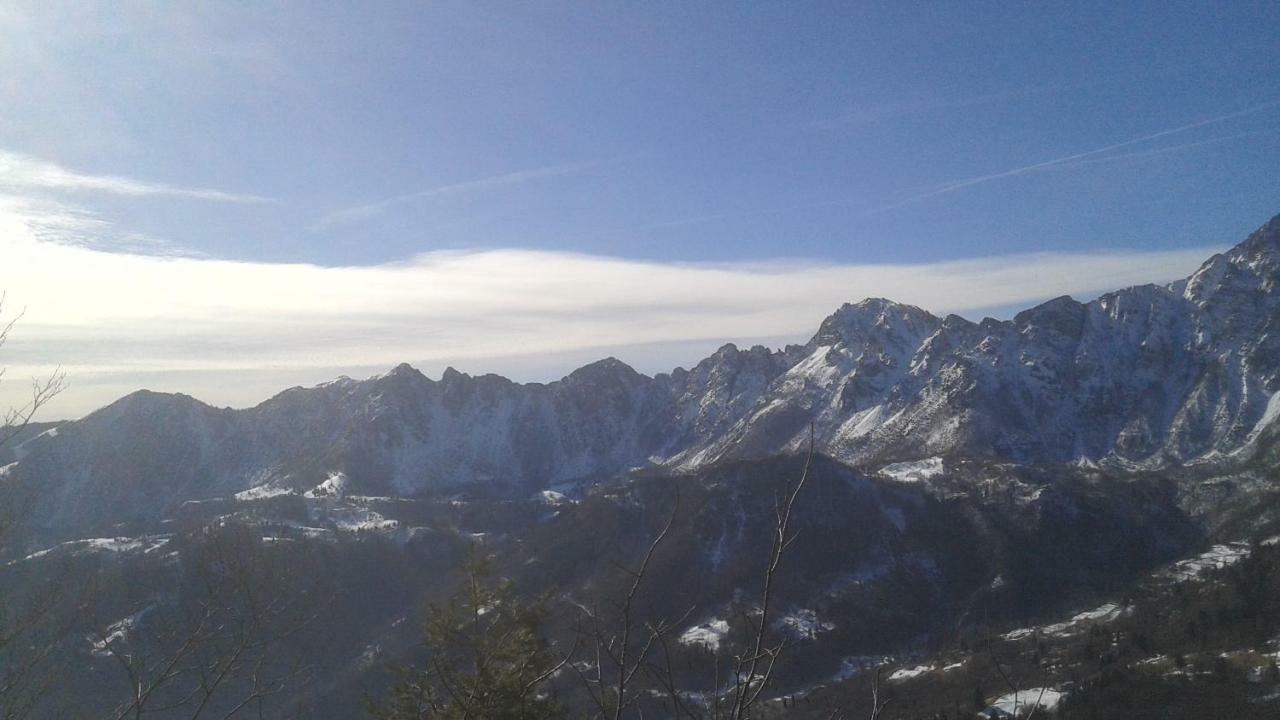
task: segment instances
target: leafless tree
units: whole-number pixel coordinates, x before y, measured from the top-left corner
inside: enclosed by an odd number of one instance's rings
[[[54,684],[59,673],[49,664],[56,640],[66,629],[54,618],[59,594],[66,592],[65,576],[56,577],[29,592],[17,610],[10,610],[12,604],[0,605],[0,720],[17,720],[28,717],[35,706]]]
[[[870,720],[879,720],[883,712],[890,701],[890,698],[881,699],[880,686],[880,679],[882,672],[881,668],[877,667],[875,673],[872,678],[872,687],[871,691],[872,699],[872,704],[870,716]]]
[[[0,719],[11,720],[24,717],[51,682],[51,674],[45,666],[52,644],[43,641],[48,620],[58,594],[55,590],[57,583],[51,581],[46,588],[38,588],[27,594],[21,607],[14,607],[7,597],[0,595]],[[59,369],[45,379],[32,379],[30,396],[23,404],[5,409],[0,417],[0,450],[17,441],[39,411],[65,388],[65,374]],[[25,493],[0,474],[0,558],[7,556],[9,533],[13,522],[22,515],[27,504]],[[4,345],[22,316],[20,312],[5,320],[0,320],[0,348]],[[6,297],[0,292],[0,317],[4,312]],[[5,369],[0,367],[0,381],[5,376]]]
[[[108,716],[120,720],[157,716],[194,720],[210,717],[230,719],[251,710],[262,716],[268,700],[300,688],[308,682],[310,667],[299,654],[280,652],[285,645],[318,618],[324,602],[282,555],[268,553],[249,528],[210,528],[205,539],[182,556],[191,596],[160,600],[129,617],[110,624],[91,621],[93,650],[112,659],[127,687],[126,696]],[[289,717],[289,710],[275,707],[274,716]],[[87,616],[96,611],[86,607]]]
[[[66,377],[64,372],[59,368],[45,379],[32,378],[30,397],[22,404],[6,409],[0,422],[0,447],[5,446],[25,430],[38,412],[66,388]],[[0,320],[0,348],[6,343],[12,331],[25,313],[19,312],[7,320]],[[7,298],[5,294],[0,293],[0,316],[3,316]],[[4,379],[6,368],[0,368],[0,380]]]
[[[171,718],[233,717],[249,709],[261,709],[263,701],[305,681],[307,667],[299,660],[278,660],[271,651],[313,620],[312,597],[298,584],[286,587],[280,581],[290,576],[289,568],[268,561],[259,544],[234,541],[234,535],[214,531],[200,547],[200,556],[191,569],[199,591],[192,602],[176,601],[145,618],[151,632],[147,642],[128,637],[128,627],[91,622],[94,650],[113,659],[129,686],[128,696],[109,716],[121,720],[155,714]],[[71,633],[57,609],[71,598],[81,598],[81,616],[90,617],[97,611],[95,594],[87,588],[68,588],[67,577],[60,575],[26,591],[19,609],[0,596],[0,720],[26,718],[59,680],[67,680],[66,669],[50,667],[51,655]],[[32,379],[29,399],[0,413],[0,448],[19,441],[41,410],[67,387],[65,374],[59,369],[45,379]],[[13,521],[21,515],[29,500],[26,493],[0,475],[0,558]],[[6,342],[24,313],[20,312],[0,323],[0,347]],[[0,315],[6,298],[0,293]]]
[[[660,647],[668,658],[667,637],[690,613],[672,621],[661,619],[638,624],[634,616],[638,597],[653,559],[668,536],[679,514],[679,493],[665,523],[650,543],[639,565],[633,568],[621,567],[631,580],[621,600],[612,603],[612,616],[606,615],[599,604],[585,611],[585,622],[580,621],[579,628],[586,628],[587,642],[583,644],[593,652],[585,670],[580,664],[572,664],[596,709],[595,718],[620,720],[636,702],[635,683],[642,675],[651,671],[650,657]],[[669,690],[674,703],[679,707],[678,692],[672,684]],[[670,667],[660,679],[671,681]]]
[[[1010,691],[1013,699],[1012,709],[1015,716],[1020,710],[1019,696],[1021,692],[1019,685],[1009,673],[996,650],[992,637],[989,632],[986,641],[987,650],[993,666],[1001,680]],[[1048,687],[1048,673],[1041,669],[1041,679],[1038,697],[1024,720],[1032,720],[1041,708],[1045,693]],[[1032,638],[1033,643],[1038,642],[1038,636],[1033,633]]]
[[[752,637],[750,654],[734,658],[732,698],[728,714],[724,716],[728,720],[744,720],[750,717],[752,709],[768,688],[778,661],[787,646],[787,639],[770,640],[771,611],[777,572],[784,556],[797,537],[797,532],[792,529],[793,514],[796,501],[807,482],[814,454],[814,429],[811,424],[805,464],[800,479],[793,484],[788,480],[775,500],[772,545],[769,559],[764,571],[760,601],[759,620],[755,621],[748,615],[744,615],[751,625]],[[721,717],[717,711],[712,717]]]
[[[722,660],[718,653],[713,655],[714,677],[706,705],[690,701],[688,692],[681,689],[674,670],[671,648],[673,633],[694,613],[691,607],[677,617],[637,622],[633,614],[652,563],[674,526],[680,507],[678,494],[667,520],[653,538],[638,566],[621,568],[631,579],[622,598],[610,604],[612,614],[601,613],[599,605],[584,610],[591,658],[573,665],[595,708],[593,717],[602,720],[621,720],[633,710],[642,718],[636,684],[643,677],[665,695],[670,713],[676,718],[724,720],[748,720],[768,689],[778,663],[789,644],[785,637],[775,637],[771,631],[779,567],[798,534],[794,527],[795,505],[808,480],[815,452],[812,426],[802,473],[797,481],[786,480],[775,498],[770,551],[762,570],[760,595],[755,610],[741,613],[748,637],[745,651],[731,658],[729,672],[722,679],[720,671]]]

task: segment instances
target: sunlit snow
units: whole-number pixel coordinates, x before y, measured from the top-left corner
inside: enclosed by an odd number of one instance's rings
[[[899,682],[914,678],[934,670],[934,666],[930,665],[922,665],[914,667],[900,669],[889,675],[888,680],[894,682]]]
[[[899,482],[910,483],[926,481],[943,473],[944,469],[942,458],[938,457],[932,457],[920,460],[896,463],[884,466],[878,471],[883,475]]]
[[[729,633],[729,625],[726,620],[714,619],[706,623],[689,628],[679,638],[680,643],[686,645],[701,645],[711,650],[718,650],[722,639]]]

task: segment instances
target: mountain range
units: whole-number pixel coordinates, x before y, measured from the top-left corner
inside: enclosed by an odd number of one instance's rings
[[[1165,285],[1130,286],[1085,303],[1061,296],[1007,319],[972,321],[878,298],[845,305],[826,318],[808,343],[777,349],[725,345],[690,369],[649,377],[612,358],[592,363],[555,382],[519,384],[495,375],[471,376],[450,368],[436,381],[405,365],[365,381],[342,378],[313,388],[291,388],[251,409],[218,409],[182,395],[141,391],[23,443],[20,461],[3,471],[39,485],[43,524],[86,526],[127,519],[160,518],[184,502],[248,492],[261,496],[311,492],[338,478],[344,493],[407,497],[464,491],[524,494],[644,468],[683,473],[728,460],[757,459],[798,450],[808,442],[811,426],[819,453],[862,469],[928,458],[983,458],[1029,464],[1075,464],[1133,471],[1154,470],[1248,455],[1262,430],[1280,414],[1280,215],[1231,250],[1210,258],[1190,277]]]

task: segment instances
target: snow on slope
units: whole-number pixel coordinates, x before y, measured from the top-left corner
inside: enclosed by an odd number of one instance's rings
[[[1018,716],[1029,712],[1037,706],[1046,711],[1054,711],[1066,694],[1052,688],[1040,688],[1028,688],[1017,693],[1009,693],[998,697],[992,705],[1011,715]]]
[[[138,537],[113,537],[91,538],[67,541],[56,546],[33,552],[23,557],[21,561],[29,561],[47,557],[58,551],[63,551],[78,555],[97,552],[116,553],[152,553],[168,544],[170,537],[165,535]]]
[[[900,682],[915,678],[932,671],[936,668],[931,665],[921,665],[916,667],[904,668],[897,670],[888,676],[888,680],[892,682]]]
[[[349,482],[347,476],[341,472],[331,472],[324,481],[305,493],[304,496],[308,498],[342,498],[346,493]]]
[[[1173,578],[1195,580],[1204,570],[1212,570],[1221,569],[1237,563],[1250,555],[1250,549],[1247,543],[1234,542],[1223,544],[1215,545],[1208,550],[1194,557],[1179,561],[1165,571],[1166,575]]]
[[[286,495],[295,494],[291,488],[267,485],[259,485],[233,494],[236,500],[248,502]]]
[[[1001,636],[1006,640],[1013,641],[1020,640],[1038,634],[1048,637],[1067,637],[1084,631],[1096,624],[1106,624],[1111,622],[1125,614],[1125,609],[1113,603],[1107,603],[1094,610],[1079,613],[1066,621],[1035,628],[1022,628],[1011,631]]]
[[[884,466],[878,472],[898,482],[911,483],[926,481],[943,473],[944,469],[942,459],[937,457],[932,457],[916,461],[907,461]]]

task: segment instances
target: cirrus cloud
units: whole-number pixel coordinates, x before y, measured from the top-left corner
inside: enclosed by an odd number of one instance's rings
[[[80,191],[97,192],[125,196],[167,196],[219,202],[244,203],[272,203],[272,199],[255,195],[233,193],[207,188],[190,188],[145,181],[118,175],[82,173],[51,162],[23,154],[0,150],[0,188],[12,191],[31,191],[36,190],[74,192]]]

